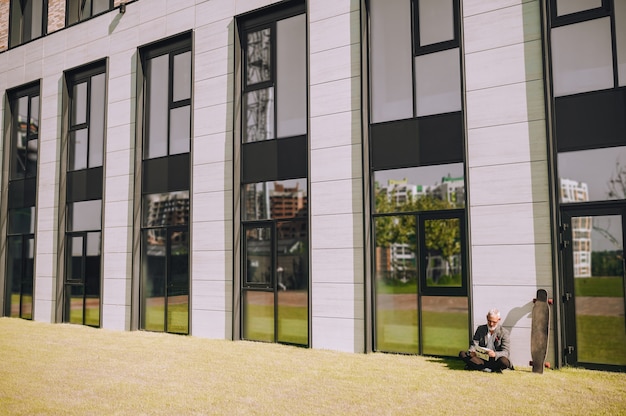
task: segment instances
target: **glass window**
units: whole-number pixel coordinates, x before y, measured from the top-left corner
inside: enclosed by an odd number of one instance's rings
[[[110,10],[113,6],[113,0],[67,0],[67,16],[68,24],[72,24]]]
[[[461,208],[465,206],[465,187],[463,163],[429,166],[379,171],[374,171],[375,211],[379,213],[405,211],[424,211]]]
[[[11,171],[10,180],[15,179],[35,177],[37,170],[38,148],[39,101],[39,97],[38,92],[16,98],[12,101],[13,121],[14,128],[12,130],[13,141],[12,142],[12,155],[10,163]]]
[[[306,76],[307,72],[306,55],[306,20],[305,15],[299,15],[294,17],[278,21],[276,25],[277,41],[276,47],[277,51],[277,61],[276,66],[277,74],[276,87],[277,137],[286,137],[307,134],[307,83]]]
[[[560,194],[560,203],[568,203],[622,199],[626,199],[626,147],[607,148],[568,152],[561,152],[558,156],[558,163]]]
[[[266,140],[274,138],[274,88],[266,88],[249,92],[244,95],[244,106],[245,110],[244,117],[244,130],[243,132],[244,142],[252,142]]]
[[[246,230],[246,260],[245,281],[246,285],[256,285],[269,286],[272,282],[271,276],[272,262],[272,252],[271,229],[268,227],[255,227]]]
[[[146,127],[144,142],[144,159],[150,159],[177,154],[188,153],[190,149],[191,127],[191,53],[188,41],[180,41],[175,49],[164,53],[157,49],[158,53],[150,51],[145,51],[145,74],[147,90]]]
[[[102,200],[82,201],[68,204],[67,225],[67,231],[76,231],[97,230],[101,229],[101,225],[102,217],[101,212],[102,204]]]
[[[244,220],[279,219],[307,216],[307,196],[306,179],[293,179],[295,180],[264,182],[244,185],[243,190],[244,212]]]
[[[179,225],[187,225],[189,222],[189,210],[190,206],[189,199],[189,191],[181,191],[168,193],[150,194],[143,196],[143,209],[144,217],[142,223],[144,227],[155,227]]]
[[[416,228],[415,215],[391,216],[376,217],[374,222],[375,244],[375,262],[376,324],[376,349],[380,351],[408,353],[418,353],[418,308],[417,261]]]
[[[44,34],[47,18],[47,4],[46,0],[11,0],[10,7],[10,41],[9,39],[10,48],[37,38]]]
[[[420,41],[419,46],[424,46],[455,39],[455,26],[453,4],[453,0],[418,0],[418,6],[419,10],[418,14],[419,18],[419,37]]]
[[[425,296],[421,297],[422,307],[422,320],[423,354],[450,356],[456,356],[458,352],[467,348],[469,327],[468,312],[469,306],[467,297]]]
[[[370,85],[372,114],[371,118],[373,123],[405,119],[413,116],[413,101],[412,82],[413,72],[412,65],[411,21],[409,17],[411,12],[409,1],[399,0],[372,0],[370,4],[370,24],[371,28],[370,51]]]
[[[104,64],[93,69],[85,68],[67,73],[69,88],[70,109],[68,159],[68,170],[73,171],[102,166],[103,162],[105,126],[106,96],[106,77]]]
[[[614,4],[615,26],[616,40],[616,46],[619,81],[619,86],[626,86],[626,2],[615,1]]]
[[[249,85],[270,81],[271,77],[271,28],[264,29],[247,33],[246,42],[246,84]]]
[[[610,18],[608,17],[555,28],[551,30],[553,79],[554,95],[558,97],[566,95],[609,88],[613,88],[613,62]]]
[[[557,0],[556,5],[557,11],[557,15],[561,16],[578,12],[592,9],[602,7],[602,0]],[[619,1],[615,2],[618,3]]]
[[[459,218],[438,218],[434,219],[425,219],[423,223],[424,242],[424,246],[425,260],[424,258],[426,287],[462,287],[463,280],[462,259],[462,237],[461,222]]]
[[[8,219],[9,224],[8,229],[8,234],[30,234],[34,233],[35,215],[35,207],[25,207],[23,208],[10,209],[8,212]]]
[[[415,63],[416,116],[422,116],[458,111],[462,110],[459,48],[444,51],[416,56]]]

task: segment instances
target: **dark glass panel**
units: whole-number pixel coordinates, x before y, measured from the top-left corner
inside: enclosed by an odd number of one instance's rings
[[[277,140],[272,140],[263,142],[249,143],[242,146],[242,182],[245,183],[274,180],[278,178],[278,150]]]
[[[375,301],[376,313],[376,349],[380,351],[411,353],[418,353],[418,317],[417,284],[416,223],[414,216],[391,216],[387,217],[377,217],[374,224],[375,230],[375,267],[376,297]]]
[[[191,52],[188,51],[180,54],[174,55],[173,62],[174,69],[173,80],[173,101],[176,102],[182,100],[191,99]]]
[[[462,255],[461,224],[459,218],[449,218],[445,219],[429,219],[424,221],[425,255],[425,274],[427,287],[462,287]]]
[[[180,107],[170,110],[170,126],[169,137],[170,141],[169,150],[170,155],[190,152],[190,125],[191,121],[190,106],[183,106],[185,107]]]
[[[69,137],[69,151],[68,170],[73,171],[87,168],[88,148],[88,140],[89,130],[86,128],[74,131],[71,131]]]
[[[170,239],[169,278],[167,290],[167,331],[171,333],[177,333],[188,334],[189,330],[189,232],[186,230],[174,230],[170,232]]]
[[[22,43],[22,27],[23,15],[20,0],[14,0],[11,2],[10,11],[11,14],[10,19],[11,24],[10,25],[10,47],[13,47]]]
[[[274,90],[273,87],[247,92],[243,97],[243,112],[244,116],[243,139],[244,143],[266,140],[271,139],[275,137],[274,126]]]
[[[147,92],[148,102],[146,114],[147,124],[146,138],[144,148],[144,159],[149,159],[168,155],[168,122],[169,102],[168,98],[169,72],[169,55],[162,55],[147,61],[147,65],[148,91]]]
[[[25,26],[29,29],[25,34],[25,41],[38,38],[42,35],[43,26],[44,4],[44,0],[32,0],[27,2],[27,9]]]
[[[462,162],[457,164],[441,165],[379,171],[374,172],[375,212],[382,213],[409,211],[425,211],[461,208],[465,206],[465,193],[464,168]]]
[[[246,80],[247,85],[251,85],[270,80],[272,71],[271,64],[271,31],[269,27],[258,31],[247,33],[246,52]]]
[[[269,292],[249,290],[244,290],[242,298],[243,306],[243,332],[242,337],[247,340],[274,342],[275,338],[274,323],[274,292]]]
[[[35,205],[36,193],[36,182],[35,177],[23,180],[9,182],[8,192],[9,196],[8,205],[9,209],[16,208],[31,207]]]
[[[105,111],[106,105],[105,98],[105,74],[101,73],[91,78],[91,102],[90,111],[89,134],[89,167],[93,167],[102,166],[103,161],[105,122]]]
[[[66,285],[66,312],[65,316],[66,322],[83,325],[84,321],[84,285]]]
[[[469,321],[468,314],[468,299],[464,297],[428,296],[423,296],[421,300],[422,316],[421,314],[422,336],[422,353],[428,355],[457,356],[459,351],[466,349],[468,344]]]
[[[558,152],[595,148],[622,145],[626,145],[626,98],[626,88],[600,91],[566,97],[559,97],[555,99],[555,121]]]
[[[20,305],[22,286],[22,278],[24,273],[23,244],[23,240],[22,236],[18,236],[14,237],[7,237],[7,243],[8,247],[7,254],[7,315],[11,317],[20,317]]]
[[[189,189],[190,180],[189,167],[189,154],[185,153],[164,158],[146,160],[143,162],[142,191],[144,194],[153,193],[161,193],[177,191],[181,191]]]
[[[307,138],[305,135],[286,139],[281,139],[277,141],[277,171],[278,179],[287,179],[301,177],[306,177],[308,174],[308,155]]]
[[[144,195],[143,200],[143,216],[142,227],[157,227],[181,225],[187,225],[189,222],[189,211],[190,207],[189,196],[189,191],[176,192],[155,194]]]
[[[30,234],[34,233],[35,213],[34,207],[30,207],[18,208],[9,210],[8,213],[9,222],[8,231],[9,234]]]
[[[276,274],[278,295],[277,316],[278,328],[277,341],[281,342],[304,345],[308,345],[308,230],[306,221],[289,221],[287,222],[277,222],[276,226],[277,242],[277,265]]]
[[[591,201],[600,201],[620,199],[626,199],[626,147],[612,147],[610,148],[598,149],[570,152],[563,152],[558,154],[558,166],[560,190],[559,194],[561,203],[571,203]]]
[[[75,171],[71,171],[67,173],[67,202],[101,199],[102,195],[103,179],[102,181],[103,170],[102,166],[96,168],[86,169]]]
[[[272,283],[272,257],[271,228],[269,227],[246,228],[245,235],[245,254],[246,258],[245,285],[261,285],[267,287],[271,287]]]
[[[166,257],[166,237],[167,229],[160,229],[142,230],[142,253],[141,257],[142,267],[142,283],[141,287],[143,311],[142,315],[142,329],[161,332],[165,330],[165,293],[167,264]]]

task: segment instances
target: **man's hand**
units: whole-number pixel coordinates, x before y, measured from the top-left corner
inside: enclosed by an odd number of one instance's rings
[[[474,351],[470,351],[469,353],[470,357],[476,357],[476,353]]]
[[[488,353],[489,357],[495,357],[496,355],[495,351],[491,350],[489,350]]]

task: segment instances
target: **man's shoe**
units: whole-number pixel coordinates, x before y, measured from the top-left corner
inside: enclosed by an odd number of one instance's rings
[[[484,372],[486,372],[490,373],[493,371],[489,368],[485,368],[481,370]]]

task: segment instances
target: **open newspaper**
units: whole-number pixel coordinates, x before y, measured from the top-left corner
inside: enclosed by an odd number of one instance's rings
[[[489,356],[489,352],[492,351],[491,349],[479,346],[475,346],[475,352],[478,357],[484,360],[488,361],[490,357]]]

